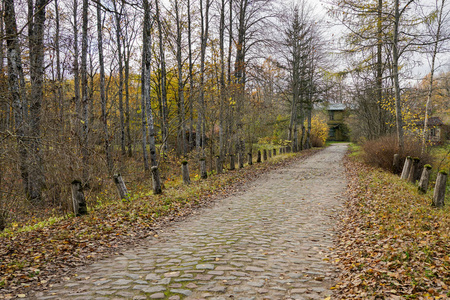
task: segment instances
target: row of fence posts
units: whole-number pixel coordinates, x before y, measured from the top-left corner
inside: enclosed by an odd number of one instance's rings
[[[432,170],[432,166],[428,164],[425,165],[421,171],[419,167],[420,159],[416,157],[408,156],[405,161],[400,177],[400,178],[412,183],[415,184],[418,182],[418,190],[422,193],[426,193],[428,189],[429,182],[430,176]],[[433,196],[432,201],[432,206],[439,207],[444,206],[445,195],[446,189],[446,185],[448,173],[441,169],[437,174]],[[399,163],[399,155],[395,153],[394,158],[394,162],[393,166],[395,172]]]
[[[76,217],[87,214],[87,207],[82,185],[81,181],[75,179],[72,183],[72,195],[73,211]],[[121,199],[128,199],[129,197],[125,182],[120,174],[115,174],[113,177],[114,181]],[[268,150],[264,149],[262,152],[258,149],[256,162],[259,163],[277,155],[277,149],[272,149]],[[183,160],[181,163],[181,170],[183,183],[188,186],[191,182],[189,172],[188,160]],[[159,171],[158,166],[153,166],[151,170],[152,174],[153,189],[157,193],[161,193],[161,184],[157,175]],[[200,177],[202,179],[207,179],[208,175],[207,176],[206,159],[201,157],[199,161]],[[221,156],[216,156],[215,161],[215,168],[216,174],[223,174],[223,162]],[[229,154],[229,171],[235,170],[235,165],[236,163],[234,154]],[[244,158],[238,153],[237,158],[239,169],[244,168]],[[279,154],[290,153],[291,151],[291,147],[283,147],[279,149]],[[250,151],[247,155],[247,161],[248,165],[253,165],[253,157]]]

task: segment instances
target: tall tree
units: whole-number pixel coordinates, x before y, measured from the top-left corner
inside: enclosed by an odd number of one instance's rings
[[[81,94],[81,107],[82,113],[81,117],[82,129],[82,138],[81,147],[83,166],[83,185],[89,185],[89,171],[88,169],[89,153],[88,149],[89,145],[89,104],[88,81],[87,56],[88,54],[88,18],[89,20],[88,11],[89,5],[88,0],[83,0],[82,9],[82,40],[81,63]]]
[[[143,65],[142,88],[142,98],[144,99],[143,104],[142,110],[145,110],[146,114],[146,120],[149,138],[150,158],[150,162],[151,166],[158,166],[157,154],[156,149],[156,144],[154,124],[153,114],[151,104],[150,90],[151,60],[151,31],[152,27],[151,22],[151,17],[150,6],[148,0],[144,0],[144,19],[143,42],[143,59],[142,57]],[[143,152],[146,152],[145,148]]]
[[[161,119],[162,121],[161,126],[163,145],[163,150],[164,154],[167,150],[168,136],[169,131],[168,126],[168,107],[167,103],[166,70],[166,66],[165,51],[164,42],[163,23],[160,9],[159,0],[155,0],[156,12],[156,16],[155,16],[158,28],[159,44],[160,65],[161,75]]]
[[[436,5],[435,9],[437,14],[437,18],[434,27],[429,18],[425,18],[425,22],[427,26],[427,30],[431,41],[426,41],[426,43],[430,43],[432,48],[431,51],[430,77],[426,103],[425,115],[423,132],[422,141],[422,153],[424,152],[426,147],[426,143],[428,139],[428,127],[429,117],[431,114],[431,100],[433,92],[434,84],[434,74],[436,67],[436,59],[443,41],[449,37],[442,37],[442,29],[443,25],[447,22],[449,12],[444,12],[446,4],[446,0],[441,0],[439,4],[436,0]]]
[[[116,30],[116,35],[117,55],[119,67],[119,78],[118,95],[119,105],[120,127],[120,145],[122,154],[124,157],[126,153],[125,142],[125,114],[123,104],[123,94],[124,80],[123,76],[124,74],[122,44],[122,17],[124,9],[124,2],[121,3],[120,8],[117,7],[117,1],[115,0],[113,1]]]
[[[41,131],[41,110],[43,99],[44,60],[44,37],[45,9],[49,0],[37,0],[35,4],[31,4],[31,11],[32,18],[28,20],[30,55],[30,83],[31,87],[30,94],[30,107],[29,134],[31,138],[30,146],[29,177],[29,196],[31,200],[36,203],[42,202],[42,190],[44,186],[44,178],[42,162]]]
[[[101,109],[101,119],[103,127],[103,135],[107,167],[111,176],[113,172],[113,163],[111,155],[110,144],[110,140],[108,127],[107,110],[106,88],[105,85],[105,69],[104,65],[103,42],[103,24],[101,8],[101,2],[102,1],[98,0],[96,7],[97,15],[97,40],[99,60],[100,70],[100,87]]]
[[[200,42],[201,40],[200,59],[200,93],[198,109],[197,124],[197,133],[196,140],[198,153],[204,154],[204,149],[206,138],[205,111],[206,111],[205,100],[205,67],[206,51],[208,39],[209,29],[209,11],[211,4],[211,0],[207,0],[204,4],[204,0],[200,0],[200,9],[201,29]]]
[[[24,189],[26,195],[30,194],[29,184],[28,161],[28,142],[26,138],[26,131],[25,106],[26,105],[25,84],[22,80],[23,76],[23,70],[21,56],[20,45],[18,39],[18,35],[15,12],[14,0],[4,0],[4,5],[5,13],[4,17],[5,29],[5,36],[7,44],[8,79],[9,85],[9,89],[11,94],[13,107],[15,126],[15,130],[17,138],[17,144],[20,157],[19,161],[20,171]]]
[[[178,74],[178,93],[180,112],[181,110],[180,117],[181,143],[183,154],[185,157],[187,153],[186,133],[185,126],[185,110],[184,87],[183,72],[182,49],[182,32],[184,25],[181,19],[181,14],[179,0],[175,0],[174,5],[176,24],[176,55]]]

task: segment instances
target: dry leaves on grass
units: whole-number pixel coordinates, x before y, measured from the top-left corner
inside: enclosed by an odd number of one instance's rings
[[[143,241],[150,236],[156,235],[158,230],[169,222],[188,215],[196,208],[207,205],[215,199],[239,192],[245,188],[245,184],[254,180],[262,174],[270,170],[284,166],[298,159],[304,159],[320,150],[314,149],[296,155],[280,156],[263,164],[254,164],[253,166],[216,176],[212,176],[206,180],[194,181],[188,186],[178,186],[165,190],[162,195],[136,197],[130,201],[119,201],[108,204],[91,211],[89,215],[75,218],[67,218],[54,224],[25,232],[14,232],[0,237],[0,299],[8,299],[22,295],[26,295],[31,291],[46,289],[55,282],[73,275],[74,268],[88,263],[111,254],[118,254],[122,249]]]
[[[379,169],[375,169],[354,161],[347,159],[345,163],[348,177],[348,201],[338,227],[339,241],[334,256],[334,261],[341,269],[340,281],[335,288],[336,298],[347,299],[351,298],[366,299],[448,299],[450,295],[450,215],[448,207],[440,210],[431,207],[430,195],[419,195],[416,187],[401,180],[396,176]]]

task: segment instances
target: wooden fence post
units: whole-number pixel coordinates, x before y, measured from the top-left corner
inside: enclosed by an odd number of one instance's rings
[[[203,179],[207,179],[208,175],[207,177],[206,162],[205,158],[200,158],[200,178]]]
[[[433,196],[433,206],[438,207],[443,207],[444,205],[446,186],[447,177],[448,173],[444,171],[442,170],[438,172]]]
[[[412,158],[409,156],[407,156],[404,164],[403,167],[401,175],[401,179],[407,179],[409,170],[412,163]]]
[[[233,154],[230,154],[230,165],[229,170],[235,170],[235,158]]]
[[[73,209],[75,216],[79,216],[88,214],[87,213],[87,208],[84,194],[81,181],[77,180],[74,180],[71,184],[72,197]]]
[[[255,162],[260,163],[261,161],[261,152],[262,151],[258,150],[257,157],[257,161]]]
[[[190,183],[190,179],[188,166],[188,162],[185,160],[183,161],[182,162],[182,166],[181,164],[182,170],[182,175],[183,183],[187,185],[191,184]]]
[[[420,160],[418,157],[414,157],[411,165],[408,174],[407,180],[412,183],[414,184],[416,180],[416,176],[415,176]]]
[[[242,154],[240,153],[238,153],[238,164],[240,169],[244,167],[244,158]]]
[[[161,182],[159,172],[159,168],[156,166],[152,166],[151,168],[153,187],[153,193],[156,194],[160,194],[162,193]]]
[[[221,174],[223,169],[221,158],[220,156],[216,156],[216,160],[215,162],[216,168],[216,172],[217,174]]]
[[[426,193],[428,188],[430,173],[431,175],[431,169],[432,169],[431,165],[427,164],[426,164],[423,169],[419,183],[418,188],[419,191],[423,193]]]
[[[392,169],[393,174],[397,174],[399,172],[400,166],[400,158],[399,154],[394,154],[393,161],[393,171]]]
[[[129,198],[128,191],[126,187],[125,183],[121,175],[119,174],[114,174],[113,177],[115,183],[118,191],[119,193],[120,199],[127,199]]]

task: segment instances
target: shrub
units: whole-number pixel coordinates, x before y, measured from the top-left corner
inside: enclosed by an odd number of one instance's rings
[[[311,124],[311,134],[310,138],[312,146],[315,147],[321,147],[325,145],[326,140],[328,136],[329,127],[328,126],[325,118],[317,115],[312,117]]]
[[[363,144],[363,161],[368,164],[373,166],[382,168],[389,171],[393,172],[393,155],[399,153],[396,136],[390,136],[385,136],[375,140],[368,141]],[[400,167],[402,167],[407,156],[416,157],[420,158],[419,168],[422,169],[424,165],[432,163],[432,156],[427,153],[421,154],[421,146],[420,142],[409,139],[405,139],[404,150],[400,157]],[[395,170],[397,173],[399,170]]]

